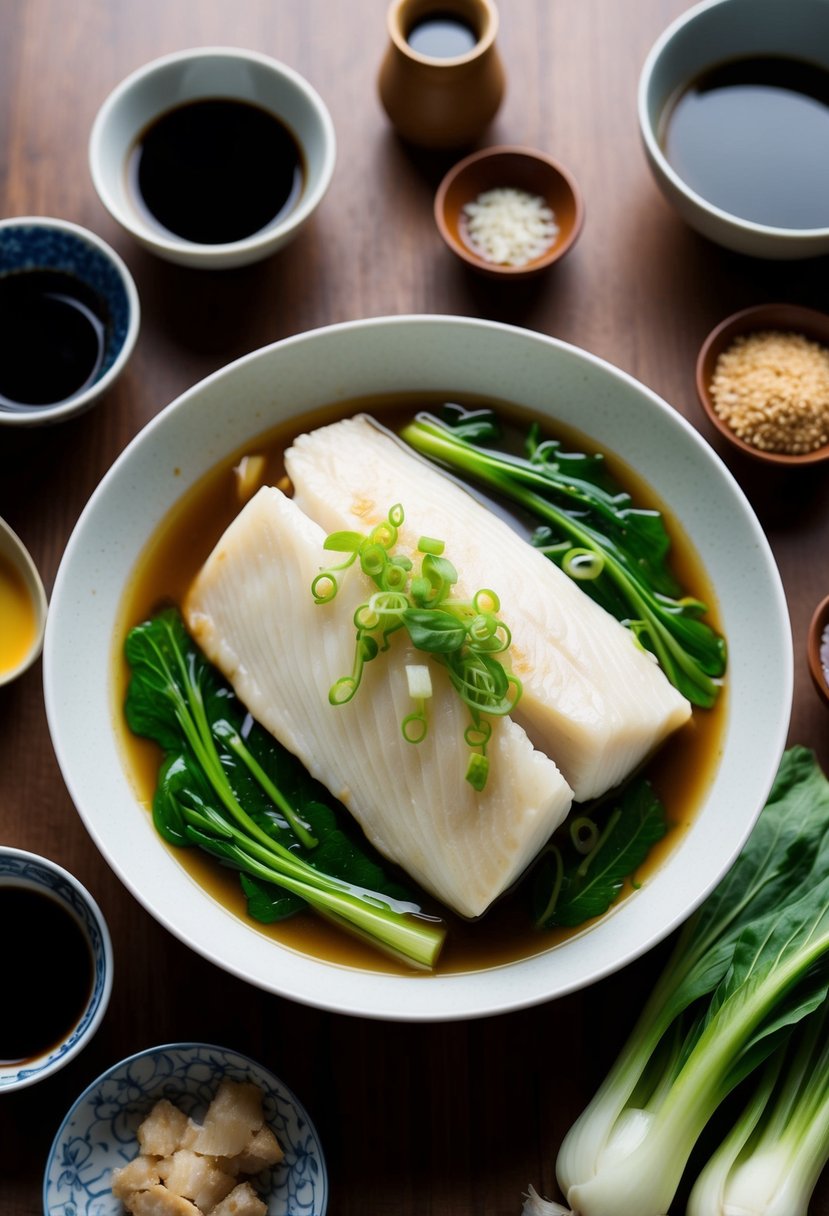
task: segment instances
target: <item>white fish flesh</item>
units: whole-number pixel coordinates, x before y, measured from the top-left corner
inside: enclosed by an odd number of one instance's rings
[[[501,617],[513,633],[509,664],[524,686],[513,715],[540,749],[553,757],[581,803],[618,785],[673,731],[690,717],[691,707],[625,627],[591,599],[557,567],[465,489],[361,415],[300,435],[285,455],[297,505],[327,532],[348,529],[366,531],[385,518],[390,507],[399,502],[406,513],[398,544],[412,555],[422,534],[445,540],[446,554],[459,571],[458,594],[470,596],[480,588],[491,588],[501,598]]]
[[[248,710],[350,810],[372,843],[428,891],[465,917],[476,918],[519,877],[569,811],[573,793],[551,760],[533,747],[523,729],[508,718],[493,719],[488,781],[480,794],[465,779],[469,750],[462,737],[470,717],[440,664],[412,647],[404,629],[391,636],[391,653],[366,664],[361,686],[351,702],[334,707],[327,701],[331,684],[352,670],[355,641],[352,615],[372,587],[358,569],[349,570],[334,601],[318,606],[311,597],[311,581],[332,556],[322,548],[326,533],[277,488],[261,489],[229,526],[195,580],[185,604],[185,617],[196,641],[228,678]],[[429,732],[421,744],[408,743],[401,735],[400,722],[415,708],[407,690],[406,663],[430,665],[433,693],[428,703]]]

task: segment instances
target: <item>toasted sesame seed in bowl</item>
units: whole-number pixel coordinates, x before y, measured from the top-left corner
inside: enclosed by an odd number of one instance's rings
[[[771,304],[745,309],[725,319],[711,332],[701,348],[697,363],[697,389],[701,404],[714,426],[735,448],[745,454],[774,464],[810,464],[829,459],[829,316],[814,310],[788,304]]]

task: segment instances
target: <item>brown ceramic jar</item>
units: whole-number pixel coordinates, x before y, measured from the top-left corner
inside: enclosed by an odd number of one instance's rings
[[[462,147],[476,140],[491,122],[500,105],[504,90],[504,72],[495,44],[498,22],[497,10],[491,0],[392,0],[387,16],[389,43],[381,68],[378,82],[381,101],[393,125],[403,138],[420,146],[438,148]],[[447,58],[430,57],[413,50],[407,39],[413,28],[431,15],[456,19],[474,31],[476,43],[467,53]]]

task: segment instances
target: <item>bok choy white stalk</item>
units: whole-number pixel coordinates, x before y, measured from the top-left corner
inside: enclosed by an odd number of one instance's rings
[[[597,1094],[567,1134],[557,1160],[558,1181],[571,1209],[580,1216],[663,1216],[668,1211],[693,1146],[714,1111],[735,1085],[762,1063],[797,1022],[818,1008],[826,997],[829,978],[829,786],[810,752],[798,747],[785,755],[771,795],[745,848],[725,879],[687,924],[626,1045]],[[524,1209],[528,1216],[556,1212],[533,1194]]]
[[[807,1216],[810,1197],[829,1156],[829,1005],[825,1002],[820,1011],[805,1022],[802,1035],[775,1052],[764,1067],[759,1083],[736,1125],[701,1172],[689,1197],[688,1216]]]

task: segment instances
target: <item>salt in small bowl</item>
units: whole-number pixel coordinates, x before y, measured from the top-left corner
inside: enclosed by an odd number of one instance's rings
[[[140,324],[139,297],[131,274],[118,254],[96,235],[79,225],[51,217],[27,216],[0,221],[0,276],[36,271],[58,272],[78,280],[99,302],[104,331],[102,359],[92,382],[80,391],[57,402],[45,404],[7,406],[0,398],[0,426],[25,427],[40,426],[65,420],[89,409],[109,391],[126,366],[137,340]]]
[[[51,860],[33,853],[7,846],[0,846],[0,886],[25,888],[58,901],[79,926],[88,945],[91,957],[92,977],[91,991],[79,1017],[58,1042],[36,1057],[27,1060],[0,1064],[0,1095],[32,1085],[49,1077],[63,1067],[88,1045],[100,1025],[108,1006],[113,980],[113,954],[108,927],[99,906],[83,885],[69,872]],[[4,1001],[13,1001],[15,986],[25,984],[28,976],[5,973],[3,985]],[[37,943],[32,942],[32,966],[38,966]],[[25,926],[15,926],[13,932],[25,932]]]
[[[794,454],[762,450],[742,439],[716,411],[711,391],[711,384],[719,358],[737,338],[765,331],[796,333],[816,343],[829,347],[829,315],[813,309],[784,303],[771,303],[746,308],[727,317],[711,331],[701,346],[696,363],[696,385],[699,401],[710,422],[737,452],[770,466],[793,467],[814,465],[829,459],[829,443],[806,453]]]
[[[466,264],[483,275],[504,280],[522,280],[538,274],[562,258],[572,247],[580,234],[584,219],[584,205],[581,192],[574,178],[563,166],[542,152],[516,146],[497,146],[473,153],[456,164],[443,178],[434,199],[434,216],[440,234],[449,249]],[[558,232],[543,252],[521,265],[495,263],[481,256],[464,234],[464,208],[485,192],[501,188],[518,190],[543,199],[553,213]]]
[[[74,1216],[122,1216],[124,1206],[111,1195],[111,1173],[139,1155],[137,1129],[157,1101],[164,1097],[199,1122],[223,1078],[256,1084],[262,1090],[264,1118],[285,1152],[283,1161],[254,1178],[252,1185],[267,1206],[268,1216],[283,1216],[287,1212],[305,1216],[325,1216],[328,1199],[327,1170],[318,1136],[307,1112],[290,1090],[271,1072],[242,1053],[221,1046],[183,1042],[152,1047],[124,1059],[99,1076],[75,1101],[58,1129],[46,1163],[43,1190],[43,1212],[72,1212]]]

